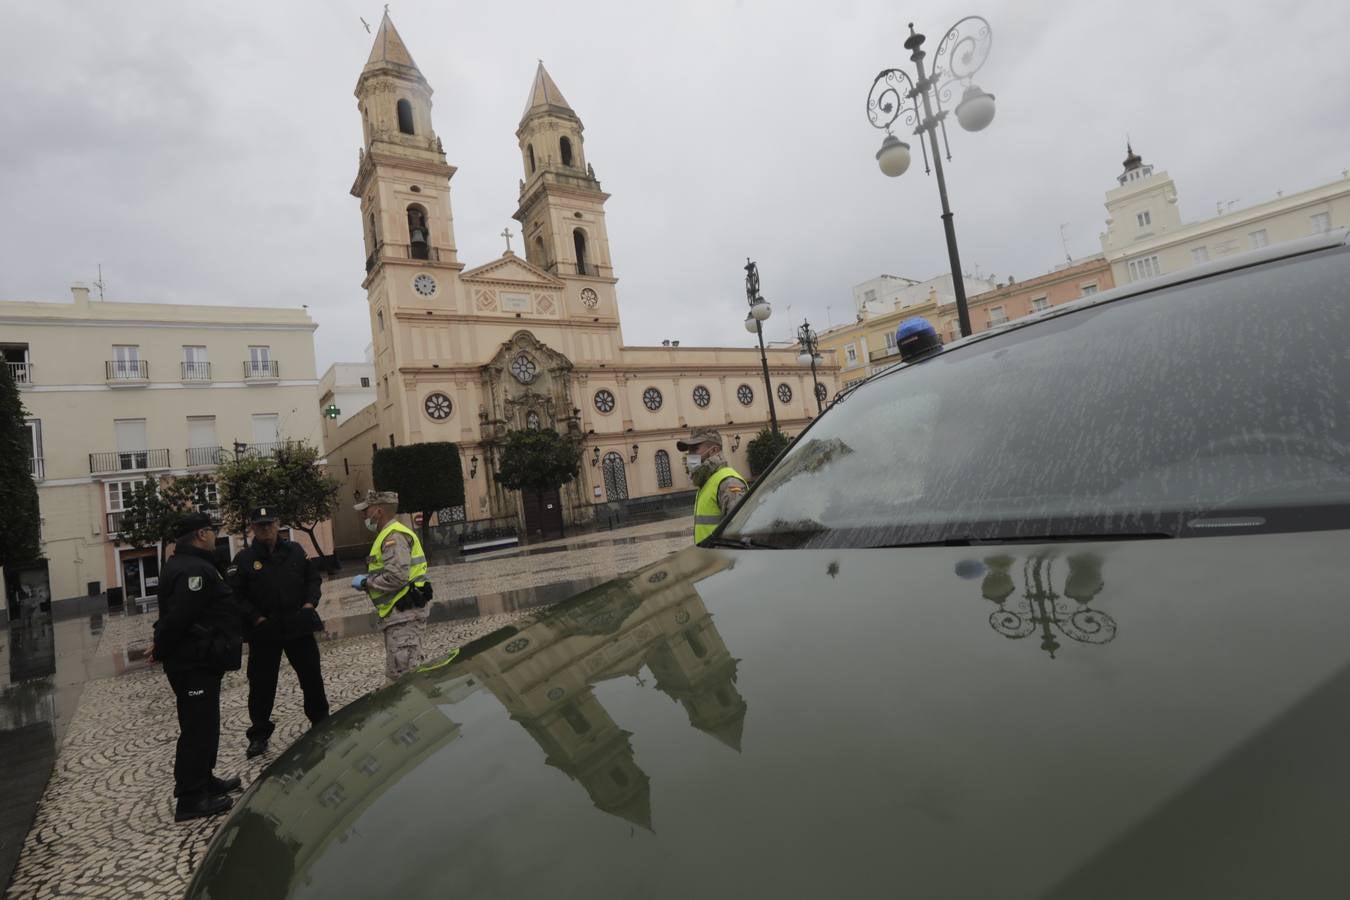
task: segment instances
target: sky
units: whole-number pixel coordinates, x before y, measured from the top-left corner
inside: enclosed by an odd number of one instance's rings
[[[937,186],[918,161],[899,179],[884,178],[873,159],[883,137],[865,118],[867,92],[880,69],[910,65],[903,44],[911,18],[933,51],[945,30],[965,15],[983,15],[993,27],[992,51],[974,81],[996,97],[997,117],[979,134],[951,127],[947,180],[963,267],[988,277],[1028,279],[1064,260],[1100,252],[1104,195],[1121,169],[1127,135],[1144,159],[1175,178],[1183,220],[1203,219],[1229,200],[1241,207],[1335,179],[1350,166],[1350,81],[1342,40],[1350,30],[1350,4],[1294,1],[1275,6],[1203,0],[911,2],[550,2],[480,3],[404,0],[391,4],[391,17],[433,90],[433,121],[451,163],[454,224],[460,259],[472,268],[501,255],[523,172],[514,134],[540,58],[585,125],[586,155],[611,198],[605,206],[625,341],[637,346],[676,338],[686,345],[747,346],[743,265],[752,256],[773,309],[766,336],[786,340],[805,317],[820,329],[852,318],[851,286],[885,272],[923,280],[948,270]],[[315,321],[319,373],[334,361],[358,360],[370,340],[359,204],[350,194],[362,132],[353,89],[371,46],[383,4],[354,0],[206,3],[27,1],[7,4],[0,39],[0,172],[0,300],[67,300],[72,282],[94,282],[101,263],[106,300],[308,308]]]

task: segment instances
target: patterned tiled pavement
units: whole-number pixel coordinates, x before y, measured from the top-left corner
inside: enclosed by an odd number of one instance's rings
[[[148,639],[152,615],[112,619],[102,634],[99,652],[113,652],[137,666],[122,676],[89,682],[84,688],[6,896],[10,898],[178,898],[222,817],[183,824],[172,822],[171,773],[176,728],[173,697],[160,670],[137,662]],[[689,537],[665,522],[612,534],[529,548],[530,552],[432,569],[437,604],[458,618],[430,624],[425,645],[430,659],[509,622],[526,612],[500,608],[512,593],[564,582],[593,583],[643,566],[689,544]],[[326,584],[322,609],[331,637],[321,643],[323,673],[334,711],[382,684],[383,647],[362,599],[342,579]],[[247,684],[242,672],[227,674],[222,689],[222,740],[217,773],[240,775],[246,784],[306,729],[297,682],[283,671],[278,691],[272,752],[254,761],[244,756]]]

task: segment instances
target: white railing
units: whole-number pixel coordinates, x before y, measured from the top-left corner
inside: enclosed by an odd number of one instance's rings
[[[28,362],[7,362],[11,376],[16,384],[21,385],[33,384],[33,364]]]

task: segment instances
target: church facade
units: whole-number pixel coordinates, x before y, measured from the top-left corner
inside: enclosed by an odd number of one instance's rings
[[[694,490],[674,443],[694,425],[720,427],[733,465],[743,466],[747,443],[770,419],[758,348],[630,347],[623,344],[614,265],[607,233],[604,192],[587,157],[582,122],[540,62],[516,136],[523,174],[515,219],[520,223],[524,256],[510,250],[484,265],[466,266],[456,248],[450,185],[455,172],[432,125],[430,88],[386,13],[355,90],[365,138],[352,194],[359,199],[366,254],[366,280],[376,379],[376,402],[338,424],[325,423],[325,445],[331,471],[344,479],[344,498],[370,488],[370,458],[379,447],[445,440],[459,445],[466,492],[465,506],[450,517],[515,523],[521,532],[548,533],[553,525],[591,522],[599,506]],[[493,480],[506,434],[522,428],[552,428],[582,445],[582,473],[559,493],[535,505]],[[797,362],[797,349],[770,349],[769,368],[779,426],[795,435],[817,413],[810,370]],[[334,521],[339,544],[361,543],[359,524],[348,508]],[[832,358],[818,375],[828,396],[836,390]]]

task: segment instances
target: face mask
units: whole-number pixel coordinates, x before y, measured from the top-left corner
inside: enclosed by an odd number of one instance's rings
[[[367,530],[371,532],[376,532],[380,529],[377,521],[368,518],[364,520],[364,525]]]
[[[698,468],[703,462],[700,454],[696,452],[692,452],[687,455],[687,464],[690,470]]]

